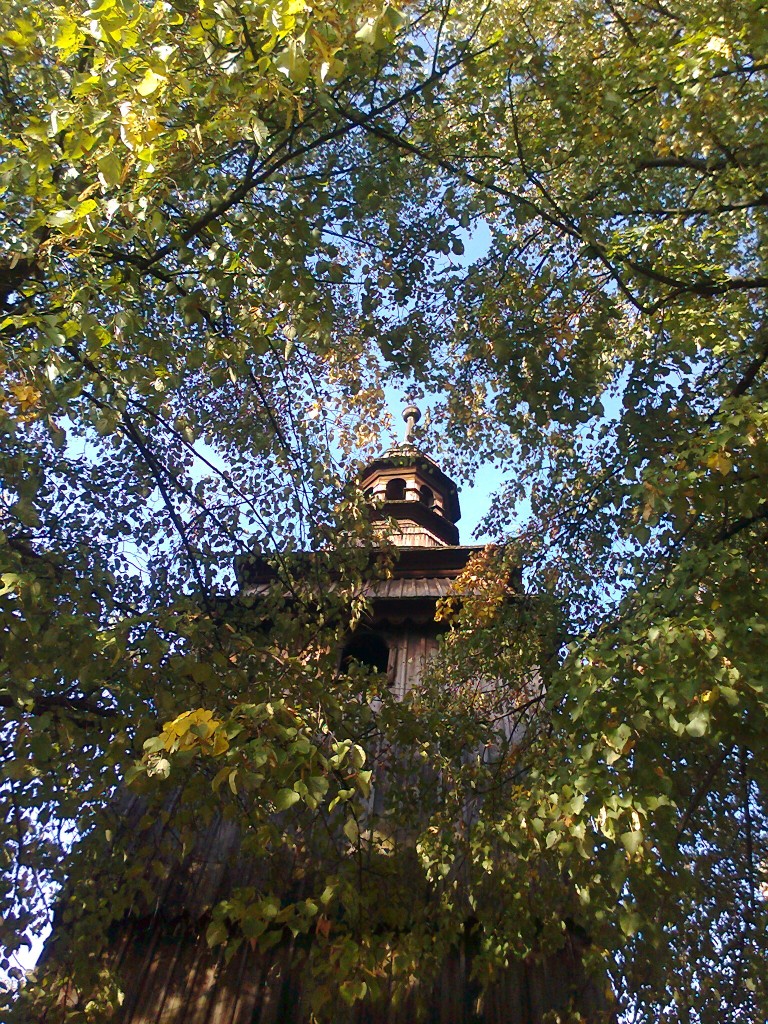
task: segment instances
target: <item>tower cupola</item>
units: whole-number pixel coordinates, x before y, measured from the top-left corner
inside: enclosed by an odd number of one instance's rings
[[[398,546],[431,547],[459,544],[459,534],[456,524],[460,518],[460,510],[457,487],[432,459],[421,451],[413,442],[415,425],[420,418],[420,410],[411,403],[402,413],[407,425],[404,442],[390,449],[367,466],[361,475],[360,484],[374,503],[376,517],[383,525],[386,520],[393,519],[397,521],[397,530],[391,538]]]

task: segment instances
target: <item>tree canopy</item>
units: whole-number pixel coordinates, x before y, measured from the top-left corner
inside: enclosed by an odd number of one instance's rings
[[[173,786],[183,794],[178,827],[191,833],[218,811],[234,816],[256,853],[298,843],[279,815],[341,814],[340,844],[363,850],[356,809],[368,788],[365,742],[374,698],[384,702],[376,726],[441,775],[416,846],[418,869],[440,897],[409,930],[402,963],[425,963],[427,944],[449,940],[470,912],[483,926],[482,972],[559,939],[565,918],[578,924],[636,1021],[757,1021],[765,1018],[768,552],[767,89],[768,17],[759,0],[491,0],[485,5],[418,0],[393,7],[376,0],[39,0],[6,0],[0,43],[2,578],[2,866],[0,936],[10,952],[46,924],[59,884],[68,881],[69,926],[92,936],[132,904],[143,880],[124,870],[109,897],[87,885],[92,865],[116,846],[104,811],[127,779],[159,816]],[[431,678],[413,700],[390,705],[375,674],[338,672],[334,652],[365,606],[359,591],[374,540],[354,478],[361,461],[387,443],[385,388],[423,388],[432,417],[419,442],[461,481],[492,460],[500,483],[483,528],[500,543],[471,568],[474,598],[444,609],[453,626]],[[212,910],[209,942],[269,941],[274,921],[329,943],[318,963],[318,1014],[332,974],[351,1003],[373,989],[383,945],[362,927],[375,897],[353,872],[333,869],[305,901],[278,908],[267,896]],[[236,600],[235,556],[271,559],[280,581],[259,612],[272,628],[253,631],[254,609]],[[466,753],[498,742],[499,708],[522,707],[536,665],[546,671],[547,694],[525,710],[526,738],[491,760]],[[532,603],[505,600],[509,569],[522,564]],[[469,793],[487,797],[473,828],[455,828]],[[330,938],[321,924],[342,904],[350,927]],[[465,886],[442,885],[457,863],[469,865]],[[501,680],[492,701],[472,683],[481,677]],[[77,978],[95,969],[83,951],[69,965]],[[334,551],[306,566],[290,553]],[[87,1010],[95,1019],[112,996],[106,989]]]

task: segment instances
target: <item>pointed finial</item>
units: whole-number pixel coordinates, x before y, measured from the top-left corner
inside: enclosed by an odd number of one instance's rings
[[[405,444],[413,444],[415,424],[421,419],[421,413],[418,407],[413,403],[414,399],[410,393],[405,399],[409,403],[403,412],[403,417],[406,422]]]

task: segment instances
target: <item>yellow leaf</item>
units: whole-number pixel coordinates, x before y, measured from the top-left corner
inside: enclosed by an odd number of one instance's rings
[[[710,52],[718,53],[729,58],[732,57],[733,52],[731,46],[726,39],[719,36],[711,36],[704,49]]]
[[[137,92],[142,96],[149,96],[167,81],[166,76],[160,75],[150,69],[145,73],[144,77],[137,87]]]
[[[53,45],[58,49],[72,53],[83,43],[85,36],[80,30],[76,21],[68,17],[66,17],[61,20],[59,29]]]
[[[229,749],[229,743],[227,737],[218,728],[213,739],[213,744],[211,752],[213,756],[219,756],[224,753]]]
[[[706,460],[706,466],[717,471],[723,475],[727,475],[730,471],[733,464],[731,459],[726,453],[718,452],[709,456]]]
[[[41,392],[32,385],[28,384],[13,384],[10,389],[19,404],[21,412],[26,412],[36,404],[41,396]]]

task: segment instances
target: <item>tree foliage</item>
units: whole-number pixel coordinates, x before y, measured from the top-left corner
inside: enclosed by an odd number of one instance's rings
[[[159,816],[171,790],[183,794],[177,828],[189,835],[221,809],[240,823],[252,852],[276,859],[286,849],[332,864],[300,906],[245,893],[237,906],[211,908],[212,944],[312,930],[317,939],[318,1014],[333,978],[350,1003],[375,989],[383,961],[428,966],[470,913],[484,929],[480,973],[560,939],[566,918],[585,930],[636,1020],[764,1020],[767,562],[766,85],[768,22],[759,1],[493,0],[483,7],[415,0],[396,9],[377,0],[43,1],[33,6],[8,0],[0,40],[0,277],[3,391],[2,582],[3,940],[11,951],[48,921],[55,886],[70,877],[65,915],[76,934],[94,935],[133,903],[146,880],[119,871],[114,892],[87,885],[103,850],[116,848],[113,793],[127,778]],[[376,676],[339,672],[334,652],[365,609],[361,589],[373,540],[353,476],[359,460],[382,444],[384,387],[408,383],[428,389],[432,423],[421,440],[463,479],[488,459],[500,465],[500,488],[483,528],[502,544],[469,569],[473,600],[444,609],[453,626],[431,679],[414,699],[395,706]],[[436,896],[414,908],[405,881],[376,932],[364,927],[381,894],[360,863],[390,864],[391,835],[362,831],[373,730],[429,768],[415,797],[413,763],[390,783],[392,815],[405,828],[417,797],[424,822],[408,863]],[[268,597],[235,599],[234,555],[271,558],[279,580]],[[532,604],[505,599],[509,569],[523,563]],[[94,961],[76,952],[70,966],[85,992]],[[291,551],[333,549],[333,558],[296,562]],[[472,799],[484,808],[463,830],[455,826]],[[328,921],[342,906],[347,930],[329,938]],[[530,691],[536,665],[547,672],[546,696]],[[526,729],[509,743],[510,707]],[[315,822],[338,821],[321,841]],[[463,252],[474,232],[489,244]],[[500,679],[492,695],[477,679]]]

